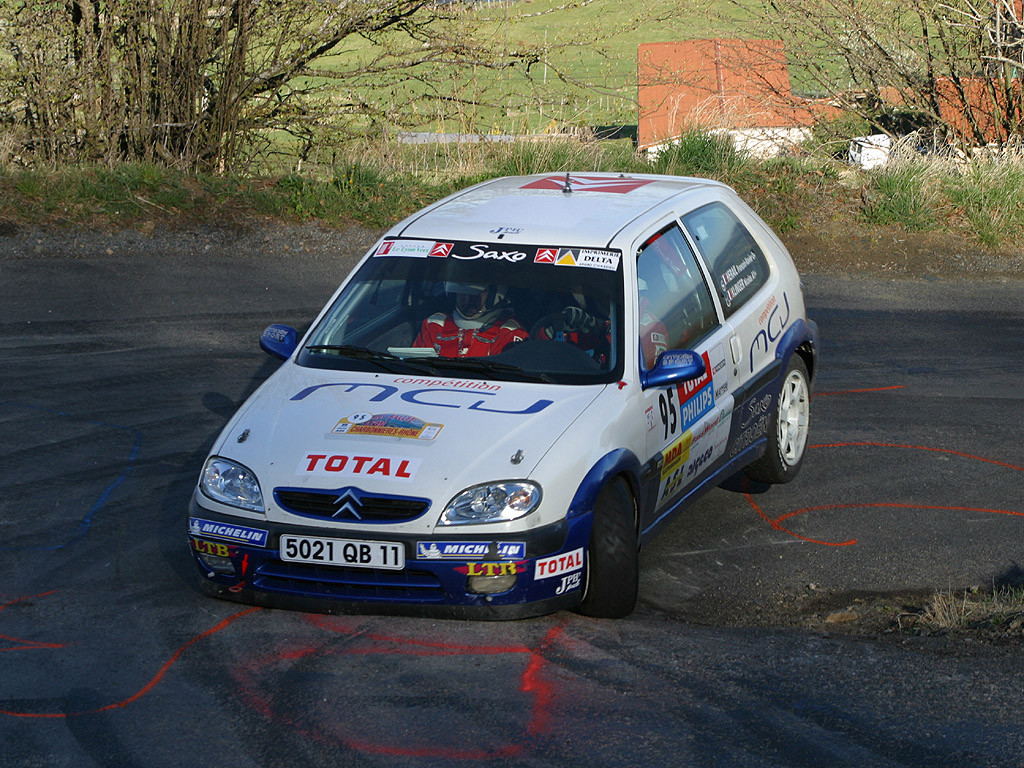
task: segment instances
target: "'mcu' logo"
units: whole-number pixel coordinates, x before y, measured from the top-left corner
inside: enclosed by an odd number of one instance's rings
[[[776,305],[769,316],[766,327],[758,332],[751,345],[749,354],[750,362],[750,371],[753,372],[754,362],[754,352],[763,342],[765,354],[769,351],[770,345],[776,341],[788,323],[791,314],[787,295],[783,292],[783,298],[785,305],[785,318],[776,317],[781,305]],[[777,324],[773,333],[773,322]]]

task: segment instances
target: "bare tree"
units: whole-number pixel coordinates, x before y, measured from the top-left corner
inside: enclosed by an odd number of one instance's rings
[[[908,127],[930,129],[941,139],[968,146],[1019,141],[1024,131],[1024,94],[1020,79],[1024,74],[1024,20],[1020,0],[805,0],[797,4],[782,0],[763,0],[762,16],[777,37],[783,39],[804,87],[823,93],[847,110],[866,118],[882,131],[897,132]]]
[[[380,124],[403,125],[480,104],[480,93],[472,88],[472,72],[515,70],[528,75],[531,67],[552,58],[551,50],[541,43],[506,45],[478,33],[478,18],[465,3],[418,0],[0,0],[0,28],[5,34],[9,58],[0,58],[0,87],[6,90],[8,126],[23,126],[29,136],[25,149],[43,159],[113,161],[128,159],[174,164],[184,168],[221,170],[241,162],[276,130],[298,137],[298,153],[307,152],[326,130],[365,129]],[[569,0],[554,11],[565,11],[590,0]]]

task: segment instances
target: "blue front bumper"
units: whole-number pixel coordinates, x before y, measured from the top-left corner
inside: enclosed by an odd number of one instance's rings
[[[387,535],[389,541],[401,542],[405,548],[405,568],[398,570],[304,564],[281,561],[278,545],[281,533],[376,540],[383,537],[378,533],[362,535],[355,531],[336,532],[318,528],[267,523],[222,515],[199,506],[193,498],[190,507],[189,539],[205,592],[223,598],[261,605],[331,613],[378,612],[470,618],[515,618],[538,615],[573,606],[582,599],[585,568],[584,560],[591,527],[591,515],[585,514],[546,527],[509,535],[503,541],[471,535],[434,537],[440,542],[485,543],[493,553],[506,541],[525,544],[525,556],[514,559],[417,558],[417,543],[431,542],[431,537]],[[469,582],[487,582],[490,576],[515,576],[513,586],[495,594],[482,594],[472,589]],[[232,528],[267,532],[248,542]],[[210,567],[211,560],[222,566],[216,570]],[[196,520],[207,522],[200,531]]]

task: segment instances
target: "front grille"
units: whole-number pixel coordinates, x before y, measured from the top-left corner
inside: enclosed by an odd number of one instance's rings
[[[253,584],[258,589],[317,597],[384,602],[440,602],[445,597],[439,581],[433,573],[427,571],[371,569],[328,567],[272,561],[259,566],[254,573]]]
[[[334,490],[304,490],[281,488],[274,491],[276,502],[285,510],[303,516],[351,522],[404,522],[416,519],[429,509],[429,500],[420,498],[370,494],[353,487]]]

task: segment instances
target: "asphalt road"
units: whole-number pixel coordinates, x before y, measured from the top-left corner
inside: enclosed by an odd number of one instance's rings
[[[514,623],[468,623],[377,616],[331,617],[253,609],[200,596],[183,528],[186,503],[208,447],[229,414],[275,366],[257,347],[258,332],[272,320],[299,325],[325,301],[352,262],[296,242],[256,242],[249,251],[217,238],[77,244],[76,251],[0,255],[0,766],[281,766],[444,766],[486,763],[518,766],[1024,766],[1024,669],[1020,648],[908,642],[791,626],[793,616],[847,615],[852,626],[865,597],[1019,580],[1024,556],[1023,449],[1020,442],[1024,356],[1024,282],[975,283],[806,276],[808,305],[822,332],[821,371],[813,406],[812,447],[798,481],[760,495],[714,490],[644,552],[640,608],[626,621],[597,621],[566,613]]]

